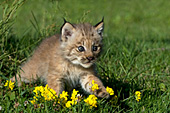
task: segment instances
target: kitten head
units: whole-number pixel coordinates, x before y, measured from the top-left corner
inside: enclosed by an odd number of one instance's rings
[[[78,65],[80,65],[85,68],[89,68],[95,61],[101,50],[101,44],[104,26],[103,20],[94,26],[88,23],[78,24],[72,24],[68,22],[65,21],[65,22],[61,28],[61,48],[63,52],[63,57],[64,57],[72,63]]]

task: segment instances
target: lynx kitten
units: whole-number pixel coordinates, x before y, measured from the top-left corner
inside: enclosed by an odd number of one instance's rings
[[[92,93],[99,97],[110,97],[106,90],[101,81],[96,75],[94,68],[94,63],[101,50],[102,32],[103,34],[104,25],[103,20],[94,26],[88,23],[78,24],[72,24],[66,21],[61,28],[61,35],[55,35],[49,38],[45,39],[35,51],[33,55],[21,68],[20,74],[16,75],[18,81],[18,85],[21,85],[21,81],[25,82],[29,82],[34,81],[38,78],[45,80],[49,86],[49,87],[53,89],[59,94],[66,88],[71,89],[75,87],[80,84],[83,89],[88,93],[92,94]],[[91,85],[93,79],[98,85],[100,89],[93,91],[91,89]],[[13,77],[12,80],[15,81],[15,77]]]

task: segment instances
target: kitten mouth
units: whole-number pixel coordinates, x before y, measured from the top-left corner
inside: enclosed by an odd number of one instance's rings
[[[80,65],[81,65],[85,68],[89,68],[90,66],[94,64],[95,60],[95,58],[91,59],[83,58],[79,61],[81,62]]]
[[[95,60],[85,60],[81,62],[84,64],[90,64],[95,62]]]
[[[94,63],[90,62],[86,63],[88,62],[84,63],[81,63],[80,65],[85,68],[87,68],[92,67],[90,66]]]

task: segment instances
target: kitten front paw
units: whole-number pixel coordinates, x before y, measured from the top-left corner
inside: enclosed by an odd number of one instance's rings
[[[97,89],[96,96],[97,96],[101,98],[106,98],[107,100],[110,96],[108,92],[107,93],[106,89],[99,89],[98,91]]]

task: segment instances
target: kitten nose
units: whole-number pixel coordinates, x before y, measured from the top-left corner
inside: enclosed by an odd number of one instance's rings
[[[86,58],[90,61],[95,59],[94,58],[93,56],[92,56],[90,56]]]

